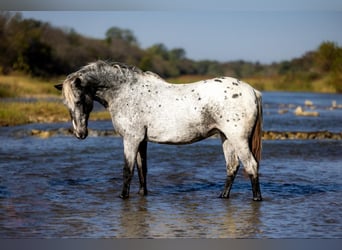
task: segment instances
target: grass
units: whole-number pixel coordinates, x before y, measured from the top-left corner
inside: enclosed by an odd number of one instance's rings
[[[284,76],[273,76],[269,77],[254,77],[244,78],[243,80],[247,82],[257,89],[263,91],[278,91],[301,92],[309,92],[330,93],[337,93],[338,89],[331,83],[330,76],[323,77],[323,78],[308,80],[294,77]]]
[[[64,122],[70,120],[67,108],[60,102],[47,101],[46,97],[60,97],[60,92],[54,88],[54,84],[59,80],[45,80],[31,77],[20,74],[6,76],[0,75],[0,126],[10,126],[41,122]],[[109,112],[106,111],[92,112],[89,119],[96,120],[106,120],[110,119]],[[1,98],[26,98],[28,97],[33,97],[38,99],[39,101],[35,102],[1,101]]]
[[[30,123],[41,122],[50,122],[67,121],[69,116],[67,110],[61,103],[42,101],[32,102],[27,103],[23,102],[0,102],[0,126],[18,125]]]
[[[54,96],[59,95],[59,91],[54,88],[55,81],[51,80],[45,80],[37,78],[33,78],[25,75],[19,74],[12,75],[5,75],[7,76],[0,75],[0,98],[27,97],[39,97]]]
[[[26,124],[31,123],[43,123],[62,122],[66,122],[70,120],[69,114],[66,107],[61,103],[57,102],[41,101],[36,102],[0,102],[0,126],[10,126]],[[110,116],[108,111],[91,112],[90,119],[95,120],[109,120]]]

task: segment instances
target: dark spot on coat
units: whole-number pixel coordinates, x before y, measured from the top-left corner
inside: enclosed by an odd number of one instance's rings
[[[236,98],[240,95],[237,94],[234,94],[233,93],[232,98]]]
[[[219,82],[223,82],[219,79],[215,79],[214,81]]]
[[[240,85],[236,82],[231,83],[236,86]]]
[[[190,91],[194,92],[196,90],[193,89]]]
[[[160,107],[163,105],[159,104],[159,108]]]
[[[201,100],[200,96],[198,99],[199,100]]]

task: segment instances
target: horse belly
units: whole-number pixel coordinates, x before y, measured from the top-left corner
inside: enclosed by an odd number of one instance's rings
[[[209,134],[210,130],[202,128],[196,122],[176,121],[173,122],[169,120],[162,125],[158,126],[149,126],[147,129],[147,140],[153,142],[167,144],[187,144],[202,140],[206,138],[212,134]]]

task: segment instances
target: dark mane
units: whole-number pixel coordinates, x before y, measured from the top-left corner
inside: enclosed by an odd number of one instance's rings
[[[102,83],[101,85],[105,83],[106,84],[110,83],[115,88],[119,89],[122,84],[127,83],[136,83],[139,76],[144,76],[149,75],[159,79],[164,80],[160,76],[152,72],[148,71],[144,72],[138,67],[119,62],[110,62],[106,61],[98,60],[87,65],[81,68],[77,73],[83,75],[87,82],[90,82],[95,85],[100,86],[99,84]]]

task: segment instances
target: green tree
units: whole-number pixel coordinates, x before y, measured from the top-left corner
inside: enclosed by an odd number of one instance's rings
[[[184,49],[182,48],[177,48],[170,50],[168,54],[169,54],[168,57],[171,61],[177,61],[184,60],[186,55],[186,53]]]
[[[341,59],[342,55],[341,53],[341,49],[336,43],[327,41],[329,42],[323,42],[319,47],[316,53],[316,63],[319,69],[323,72],[331,72],[329,71],[339,70],[341,66]]]
[[[167,60],[169,59],[169,53],[167,48],[164,44],[160,43],[156,44],[155,44],[148,48],[147,49],[147,53],[151,54],[153,56],[160,56],[162,59]]]
[[[127,29],[122,29],[118,27],[112,27],[108,29],[105,35],[106,35],[106,41],[110,44],[111,44],[113,40],[121,40],[128,43],[130,45],[138,46],[138,41],[131,30]]]

